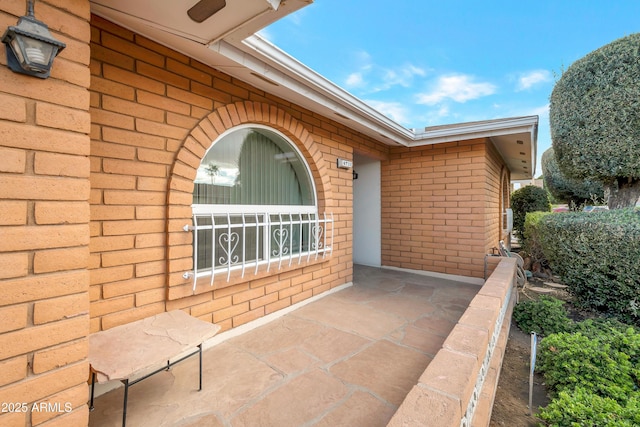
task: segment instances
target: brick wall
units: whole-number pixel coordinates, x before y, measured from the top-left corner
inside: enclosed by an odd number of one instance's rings
[[[0,426],[46,425],[51,426],[86,425],[88,419],[87,402],[87,335],[89,330],[88,301],[89,157],[89,35],[89,2],[84,0],[63,1],[45,1],[36,2],[35,17],[45,21],[56,38],[66,43],[67,47],[56,59],[49,79],[44,80],[13,73],[6,66],[5,46],[0,49],[0,403],[26,403],[28,410],[0,414]],[[26,1],[9,0],[0,3],[0,29],[16,24],[18,17],[25,14]],[[58,404],[57,409],[33,412],[33,403]]]
[[[412,426],[456,427],[460,426],[479,427],[487,427],[490,423],[492,410],[510,327],[513,308],[517,300],[515,278],[516,261],[511,258],[500,258],[500,262],[470,304],[436,355],[402,403],[388,424],[389,427]]]
[[[90,16],[88,0],[43,1],[37,3],[36,13],[67,46],[55,63],[51,79],[42,80],[15,74],[7,70],[3,48],[0,53],[0,268],[0,402],[70,402],[74,410],[69,413],[16,413],[0,415],[0,425],[86,425],[87,334],[172,309],[180,309],[229,329],[352,280],[352,172],[335,168],[336,157],[351,159],[354,151],[382,160],[383,186],[383,264],[480,277],[481,260],[495,232],[484,230],[494,219],[495,172],[502,163],[490,144],[483,140],[407,149],[391,149],[333,121],[264,92],[100,18]],[[331,259],[216,284],[213,288],[200,283],[194,293],[182,273],[191,268],[191,235],[180,230],[190,216],[190,196],[198,161],[218,134],[241,123],[262,123],[277,129],[295,142],[312,168],[321,210],[335,214],[334,250]],[[13,25],[24,12],[24,1],[10,0],[0,5],[0,25]]]
[[[229,329],[350,281],[352,273],[352,239],[351,172],[335,168],[336,157],[351,159],[354,149],[379,158],[387,156],[387,147],[334,122],[248,85],[98,17],[93,17],[91,53],[91,279],[91,331],[106,329],[167,310],[180,309],[202,319],[215,322]],[[334,252],[328,260],[253,275],[216,279],[214,287],[202,283],[192,292],[192,283],[181,276],[192,268],[192,236],[181,228],[191,222],[191,197],[196,170],[206,150],[222,132],[243,123],[259,123],[278,129],[297,145],[311,167],[318,194],[320,212],[333,212],[335,221]]]
[[[492,144],[485,139],[455,142],[411,148],[392,148],[388,162],[382,162],[382,265],[473,277],[484,277],[484,256],[492,247],[497,245],[500,225],[499,219],[500,173],[503,162]]]

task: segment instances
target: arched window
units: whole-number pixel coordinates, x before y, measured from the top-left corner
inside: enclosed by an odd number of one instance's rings
[[[257,272],[260,265],[266,264],[268,269],[276,261],[278,267],[325,253],[327,248],[326,224],[331,221],[318,216],[316,192],[308,164],[296,147],[283,135],[272,129],[256,125],[233,128],[215,141],[203,158],[194,181],[193,205],[194,223],[194,269],[197,277],[211,275],[211,281],[218,272],[226,271],[228,279],[232,270],[241,269],[243,275],[247,269],[253,269]]]
[[[205,155],[197,172],[194,193],[194,204],[202,205],[265,206],[315,206],[315,192],[307,163],[294,146],[278,133],[265,128],[245,127],[228,133],[215,142]]]
[[[508,177],[508,173],[505,168],[502,173],[501,186],[501,195],[500,204],[502,219],[502,226],[503,240],[512,231],[513,223],[513,214],[510,208],[510,186]]]

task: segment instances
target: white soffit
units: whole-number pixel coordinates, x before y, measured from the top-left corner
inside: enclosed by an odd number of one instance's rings
[[[488,138],[496,148],[505,162],[512,175],[512,179],[528,179],[532,177],[536,167],[537,145],[537,135],[539,120],[539,116],[517,117],[430,127],[416,133],[415,145],[419,145],[439,143],[482,138]]]
[[[144,26],[154,28],[202,44],[209,44],[226,37],[234,36],[244,38],[254,33],[260,29],[310,2],[297,0],[287,1],[290,5],[281,9],[281,0],[226,0],[223,7],[201,23],[194,22],[186,12],[193,6],[199,3],[199,0],[91,0],[91,8],[92,12],[119,23],[122,19],[134,23],[136,27]],[[297,8],[291,8],[295,4]]]

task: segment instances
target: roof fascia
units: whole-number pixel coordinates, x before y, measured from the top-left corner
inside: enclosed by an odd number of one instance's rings
[[[532,142],[536,140],[538,117],[532,116],[494,120],[486,122],[447,126],[441,128],[419,132],[408,129],[385,116],[348,92],[305,65],[260,36],[256,34],[242,41],[242,49],[222,41],[210,47],[230,59],[249,67],[252,71],[261,75],[318,102],[339,114],[362,124],[407,147],[434,144],[465,139],[471,139],[516,133],[532,133]]]
[[[459,140],[463,137],[466,139],[473,139],[521,133],[530,133],[532,142],[536,141],[537,137],[538,116],[528,116],[523,117],[500,119],[479,123],[472,123],[448,126],[416,133],[410,146],[417,146],[434,144]]]
[[[285,87],[313,100],[341,115],[375,130],[382,135],[402,145],[408,146],[414,140],[414,133],[401,125],[385,116],[345,90],[305,65],[260,36],[256,34],[243,40],[240,47],[231,44],[223,40],[210,46],[210,48],[232,60],[248,67],[254,72]]]

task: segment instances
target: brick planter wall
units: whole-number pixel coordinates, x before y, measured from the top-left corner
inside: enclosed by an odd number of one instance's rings
[[[492,274],[484,284],[446,340],[442,348],[428,366],[418,382],[409,393],[388,425],[392,427],[407,426],[452,427],[485,427],[489,425],[494,398],[509,331],[511,315],[516,299],[515,277],[516,261],[511,258],[502,258]]]

